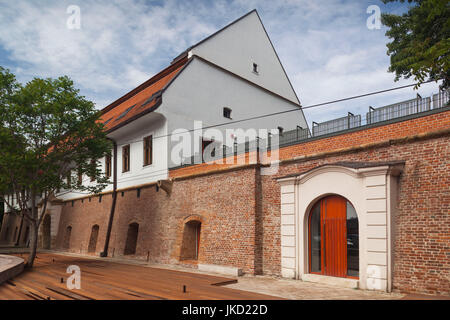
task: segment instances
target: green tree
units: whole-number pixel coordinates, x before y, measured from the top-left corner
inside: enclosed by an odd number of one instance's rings
[[[407,0],[410,4],[415,4],[409,8],[409,11],[400,16],[399,15],[383,13],[381,19],[382,23],[389,28],[385,35],[393,41],[387,44],[388,49],[387,53],[390,57],[390,63],[389,72],[394,72],[396,76],[396,81],[402,77],[409,78],[413,76],[420,86],[424,81],[443,79],[442,89],[450,87],[450,71],[449,67],[450,57],[450,2],[447,0]],[[405,0],[381,0],[385,3],[399,1],[403,3]]]
[[[109,153],[112,147],[111,142],[107,139],[103,126],[99,120],[100,112],[94,108],[94,104],[81,96],[68,76],[55,79],[44,79],[36,78],[24,85],[17,82],[15,76],[0,66],[0,201],[4,202],[9,213],[19,215],[30,222],[30,254],[26,265],[32,266],[36,255],[38,231],[49,203],[59,190],[72,190],[90,193],[97,193],[104,189],[109,182],[98,166],[97,160]],[[77,174],[87,175],[96,181],[88,185],[78,184]]]

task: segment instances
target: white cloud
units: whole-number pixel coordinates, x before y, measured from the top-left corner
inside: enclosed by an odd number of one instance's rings
[[[393,82],[393,75],[387,72],[389,61],[386,51],[384,30],[368,30],[366,26],[367,6],[374,1],[330,0],[326,1],[292,0],[176,1],[150,2],[142,0],[119,1],[115,0],[101,2],[93,0],[50,1],[0,0],[0,56],[2,47],[7,52],[9,61],[14,61],[9,66],[18,76],[21,81],[27,81],[34,77],[69,75],[81,90],[82,94],[96,102],[99,107],[103,107],[146,80],[188,47],[252,9],[257,8],[282,62],[303,105],[308,105],[387,88],[413,81]],[[376,106],[391,102],[385,97],[408,98],[414,96],[413,90],[406,90],[399,94],[391,94],[327,106],[307,111],[308,120],[320,121],[335,116],[345,115],[347,110],[355,112],[365,112],[369,104]],[[81,7],[81,30],[69,30],[66,26],[67,15],[66,10],[72,3]],[[424,88],[425,94],[432,90]]]

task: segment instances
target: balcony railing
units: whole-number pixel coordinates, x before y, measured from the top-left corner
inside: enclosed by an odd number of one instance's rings
[[[365,123],[361,120],[361,115],[355,115],[350,113],[345,117],[338,118],[320,123],[313,122],[311,134],[308,128],[303,128],[298,125],[296,129],[284,132],[277,137],[269,135],[268,139],[260,139],[240,144],[236,144],[232,147],[228,147],[220,145],[217,146],[213,156],[206,161],[217,159],[226,158],[235,155],[268,147],[269,150],[274,147],[273,139],[278,138],[278,145],[275,147],[281,147],[305,141],[309,139],[327,135],[386,121],[390,121],[440,108],[448,107],[450,100],[450,90],[442,91],[429,97],[423,98],[419,96],[417,98],[377,108],[370,107],[366,115]],[[182,166],[204,162],[202,155],[197,153],[193,156],[184,160]]]
[[[335,119],[320,123],[313,122],[313,127],[312,125],[313,133],[314,137],[328,134],[357,127],[361,126],[361,115],[355,115],[349,112],[348,116]]]

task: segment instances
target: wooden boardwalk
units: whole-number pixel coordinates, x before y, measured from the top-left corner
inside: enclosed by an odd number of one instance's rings
[[[141,300],[200,300],[204,299],[219,300],[257,300],[280,299],[276,297],[223,287],[220,285],[236,282],[236,279],[221,277],[127,264],[46,253],[39,253],[32,270],[27,270],[12,280],[0,285],[0,300],[122,300],[126,299]],[[66,280],[71,275],[66,272],[68,265],[78,265],[81,270],[81,289],[68,290]],[[183,286],[186,286],[186,293],[183,292]]]

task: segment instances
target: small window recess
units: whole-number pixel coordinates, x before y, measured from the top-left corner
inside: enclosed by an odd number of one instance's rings
[[[232,119],[231,116],[232,109],[228,108],[229,107],[224,107],[223,110],[223,115],[225,118]]]
[[[253,73],[258,74],[259,74],[259,67],[257,63],[253,63]]]

